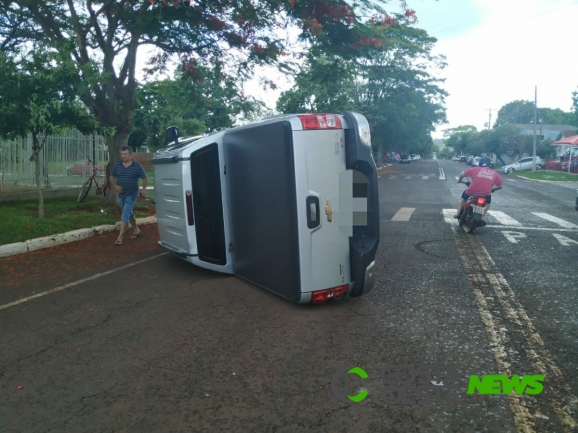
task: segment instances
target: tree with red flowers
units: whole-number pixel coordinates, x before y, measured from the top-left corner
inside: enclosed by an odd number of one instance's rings
[[[195,75],[194,60],[209,64],[219,61],[234,69],[239,79],[246,78],[255,64],[286,64],[284,55],[290,50],[282,33],[291,26],[299,25],[301,42],[314,42],[321,49],[347,57],[363,55],[358,49],[364,45],[380,43],[380,36],[364,17],[374,14],[386,20],[385,8],[387,0],[364,0],[354,8],[344,0],[263,0],[259,2],[251,0],[112,0],[0,0],[0,50],[24,50],[29,42],[41,42],[57,53],[60,63],[75,67],[78,77],[76,84],[78,95],[102,127],[113,128],[116,133],[106,139],[111,157],[108,171],[118,157],[120,147],[126,144],[134,122],[137,54],[145,46],[158,48],[160,53],[151,60],[151,72],[162,69],[172,54],[178,56],[184,70]],[[402,2],[406,19],[414,19],[414,13]]]

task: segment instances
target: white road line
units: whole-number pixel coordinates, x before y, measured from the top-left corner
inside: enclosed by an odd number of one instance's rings
[[[453,216],[456,212],[456,209],[443,209],[443,213],[445,222],[448,223],[455,225],[458,225],[458,223],[457,219],[453,218]]]
[[[515,180],[511,179],[506,179],[511,182],[517,182]]]
[[[459,176],[456,176],[455,179],[458,180],[459,178]]]
[[[439,167],[440,173],[440,180],[445,180],[446,178],[445,179],[445,174],[442,167],[441,166]]]
[[[396,177],[395,175],[390,175],[389,179],[392,179]]]
[[[521,226],[522,224],[516,220],[512,218],[506,214],[500,211],[493,211],[491,210],[487,212],[500,223],[504,225],[515,226]]]
[[[428,179],[428,176],[426,175],[427,176],[424,176],[421,178],[425,180]]]
[[[394,216],[391,221],[408,221],[415,210],[415,208],[401,208]]]
[[[8,304],[0,305],[0,310],[7,309],[7,308],[21,304],[31,300],[37,298],[53,293],[81,284],[85,282],[93,280],[119,271],[133,266],[138,265],[170,253],[166,252],[155,256],[117,268],[82,279],[75,282],[69,283],[50,290],[33,295]]]
[[[377,177],[379,178],[383,177],[381,176],[381,175]]]
[[[528,230],[548,231],[563,232],[571,232],[578,233],[578,230],[574,229],[554,228],[532,227],[509,226],[501,225],[492,225],[488,224],[483,228],[490,228],[507,229]]]
[[[406,176],[406,179],[411,179],[412,176]]]
[[[578,225],[569,222],[546,213],[539,213],[531,212],[535,215],[539,217],[557,224],[562,227],[567,228],[577,229]]]

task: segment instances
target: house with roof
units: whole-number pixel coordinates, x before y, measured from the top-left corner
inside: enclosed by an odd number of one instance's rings
[[[536,128],[537,142],[546,139],[550,139],[554,142],[563,138],[578,134],[578,127],[570,125],[555,125],[539,124]],[[513,126],[521,130],[520,135],[534,136],[534,124],[510,124]],[[567,151],[568,148],[564,149],[559,146],[553,146],[555,149],[557,158]],[[519,155],[520,158],[530,156],[532,156],[532,148],[530,152],[526,151]],[[502,159],[507,162],[509,158],[508,155],[502,155]],[[572,152],[578,152],[578,148]]]
[[[572,136],[578,134],[578,127],[570,125],[545,125],[539,124],[536,129],[536,135],[538,136],[538,140],[545,139],[550,139],[554,142],[566,137]],[[523,130],[519,134],[532,136],[534,133],[534,124],[515,124],[511,125]],[[563,153],[564,149],[556,149],[559,155]]]

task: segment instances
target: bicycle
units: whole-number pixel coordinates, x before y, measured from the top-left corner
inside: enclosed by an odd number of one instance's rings
[[[83,201],[87,196],[90,191],[93,180],[96,185],[96,195],[102,194],[105,198],[109,185],[108,181],[104,175],[96,173],[99,172],[106,171],[106,168],[101,170],[97,168],[92,160],[88,159],[88,161],[92,164],[93,168],[93,173],[86,181],[83,185],[79,194],[78,199],[79,203]],[[99,177],[102,182],[102,178],[105,178],[102,188],[99,183]]]

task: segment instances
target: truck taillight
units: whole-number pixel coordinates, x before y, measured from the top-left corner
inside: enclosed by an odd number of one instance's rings
[[[340,120],[337,116],[329,114],[310,114],[306,115],[299,115],[304,130],[327,129],[341,129],[342,127]]]
[[[192,198],[192,191],[188,190],[186,192],[186,205],[187,215],[188,225],[190,226],[194,225],[193,213]]]
[[[319,291],[316,291],[312,293],[311,303],[316,304],[323,303],[333,299],[341,299],[348,292],[349,288],[349,284],[339,286]]]

